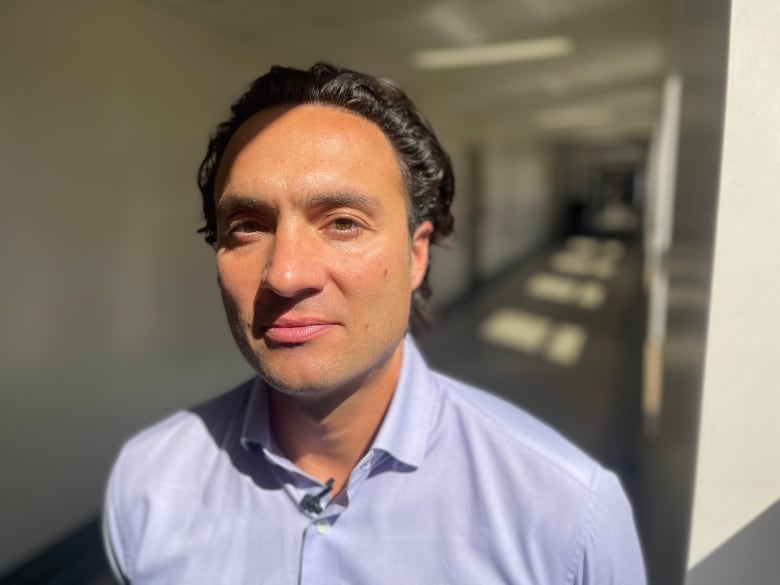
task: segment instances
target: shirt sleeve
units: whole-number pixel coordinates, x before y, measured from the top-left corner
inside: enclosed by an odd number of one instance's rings
[[[600,470],[594,479],[590,500],[569,574],[572,578],[565,583],[573,585],[646,585],[646,574],[638,535],[636,531],[632,508],[617,478],[613,473]]]

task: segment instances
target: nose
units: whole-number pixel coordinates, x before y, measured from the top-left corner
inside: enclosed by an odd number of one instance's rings
[[[307,233],[306,228],[278,225],[266,256],[261,278],[261,287],[271,291],[281,297],[290,298],[318,291],[324,286],[325,274],[322,251],[317,249],[316,235]]]

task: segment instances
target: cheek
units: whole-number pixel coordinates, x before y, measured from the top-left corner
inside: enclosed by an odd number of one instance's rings
[[[350,288],[368,291],[375,289],[377,294],[397,295],[401,289],[409,286],[409,265],[407,257],[401,253],[393,252],[391,245],[387,245],[356,253],[340,259],[329,265],[336,267],[333,273],[335,278],[339,275],[351,284]]]
[[[239,309],[244,308],[245,305],[253,303],[256,292],[259,274],[255,274],[256,270],[252,269],[251,263],[241,262],[234,258],[218,258],[217,264],[218,282],[224,301],[237,305]]]
[[[387,246],[352,257],[340,273],[343,278],[339,286],[355,317],[359,319],[364,330],[373,330],[376,326],[383,330],[392,323],[403,323],[404,328],[408,319],[408,312],[411,301],[411,287],[408,258],[401,252],[390,252]]]

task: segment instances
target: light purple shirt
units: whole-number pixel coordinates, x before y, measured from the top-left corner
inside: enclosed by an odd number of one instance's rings
[[[190,585],[291,584],[411,584],[644,585],[645,574],[631,509],[616,477],[546,426],[507,402],[429,370],[412,341],[406,338],[401,378],[386,416],[369,451],[353,470],[345,490],[334,500],[322,497],[322,513],[306,513],[299,505],[304,495],[320,492],[323,485],[295,467],[277,448],[269,431],[266,385],[259,378],[189,411],[180,412],[135,436],[123,447],[110,476],[105,503],[104,537],[116,576],[129,583]]]

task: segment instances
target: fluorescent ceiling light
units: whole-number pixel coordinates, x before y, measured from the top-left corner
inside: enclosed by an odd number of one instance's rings
[[[572,40],[566,37],[550,37],[548,38],[534,39],[503,43],[443,49],[424,50],[414,53],[412,57],[412,63],[415,67],[423,69],[440,69],[499,64],[567,56],[573,52],[574,46]]]

